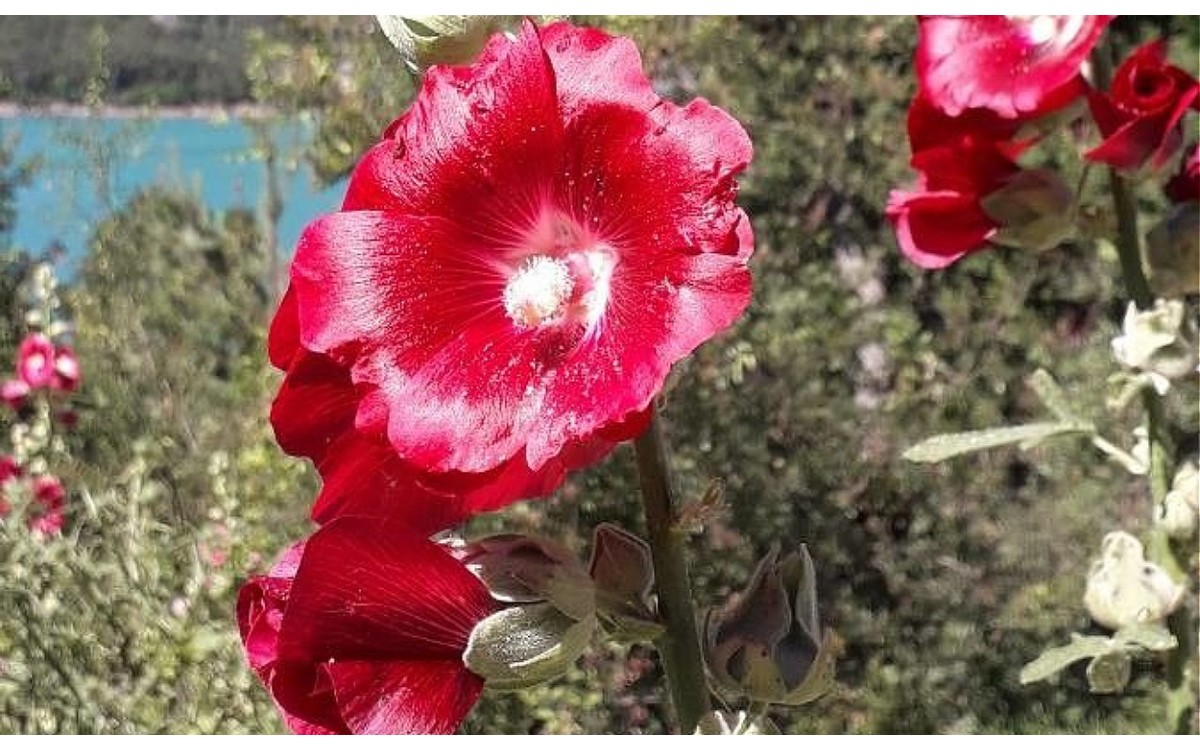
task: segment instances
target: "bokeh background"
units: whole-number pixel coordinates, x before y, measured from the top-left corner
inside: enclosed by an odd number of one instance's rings
[[[808,544],[818,567],[823,620],[846,642],[837,689],[817,703],[773,716],[791,732],[1164,732],[1160,667],[1141,663],[1125,695],[1091,696],[1080,666],[1053,682],[1021,687],[1017,671],[1045,647],[1092,628],[1081,604],[1086,568],[1109,529],[1142,530],[1151,520],[1142,485],[1083,441],[1060,440],[1028,452],[1005,448],[933,467],[905,464],[901,451],[929,434],[1034,420],[1043,414],[1024,378],[1044,366],[1109,434],[1128,439],[1136,415],[1104,410],[1110,343],[1124,310],[1116,254],[1092,242],[1070,242],[1040,255],[1003,249],[978,254],[941,273],[922,272],[902,259],[882,213],[888,190],[911,181],[903,118],[914,92],[912,18],[577,18],[636,39],[657,90],[677,102],[703,95],[741,120],[757,149],[740,194],[757,234],[754,304],[740,323],[676,368],[663,412],[683,497],[698,497],[714,476],[726,480],[728,512],[691,539],[697,597],[703,607],[724,601],[773,542]],[[410,102],[413,83],[371,18],[164,18],[4,18],[0,26],[0,357],[4,366],[24,332],[27,283],[37,262],[53,262],[85,379],[75,401],[80,417],[57,471],[69,491],[62,537],[36,539],[12,523],[0,529],[0,732],[280,732],[269,698],[245,666],[232,615],[238,585],[305,533],[317,481],[308,463],[283,455],[273,441],[266,413],[280,376],[265,361],[265,334],[300,227],[318,213],[334,209],[353,161]],[[665,712],[654,651],[596,644],[565,679],[524,693],[486,695],[462,729],[469,732],[659,732]],[[573,476],[556,495],[473,523],[473,530],[522,529],[548,533],[586,552],[591,527],[604,519],[642,529],[631,450],[622,447],[605,464]],[[1119,46],[1169,33],[1178,64],[1196,72],[1200,32],[1196,19],[1123,17],[1111,31]],[[1180,444],[1196,444],[1196,389],[1173,389],[1168,402]],[[1068,171],[1077,170],[1070,133],[1044,147]],[[1161,209],[1161,197],[1146,193],[1143,208]]]

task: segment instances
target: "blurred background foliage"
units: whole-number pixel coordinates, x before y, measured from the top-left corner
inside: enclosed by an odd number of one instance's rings
[[[743,321],[679,366],[663,408],[682,495],[697,498],[712,477],[725,478],[728,512],[693,538],[694,581],[701,606],[721,603],[774,541],[807,543],[818,566],[823,620],[847,642],[836,691],[815,704],[773,717],[791,732],[1164,732],[1156,665],[1142,665],[1124,696],[1090,696],[1080,667],[1054,683],[1020,687],[1016,673],[1045,646],[1090,627],[1080,602],[1086,569],[1106,531],[1116,526],[1135,532],[1150,521],[1142,486],[1081,441],[1056,441],[1028,453],[1002,449],[931,468],[905,464],[899,453],[925,435],[1037,419],[1042,411],[1023,380],[1038,367],[1047,367],[1109,434],[1128,446],[1134,415],[1105,413],[1103,382],[1111,368],[1108,343],[1123,311],[1116,258],[1091,242],[1073,242],[1039,255],[1003,250],[980,253],[942,273],[924,273],[902,259],[882,214],[888,190],[910,181],[904,129],[916,25],[910,18],[605,18],[583,19],[637,39],[656,89],[677,101],[703,95],[744,122],[757,149],[740,194],[756,230],[755,299]],[[276,449],[265,414],[279,376],[265,362],[265,331],[279,283],[270,228],[249,211],[214,214],[187,193],[156,189],[138,196],[97,227],[79,274],[65,290],[85,377],[69,466],[56,467],[70,491],[65,536],[40,543],[10,524],[0,534],[0,732],[278,732],[269,699],[244,666],[232,615],[237,586],[308,529],[306,515],[316,484],[310,468]],[[314,116],[319,131],[306,156],[322,180],[338,180],[410,100],[414,84],[370,18],[182,21],[188,42],[152,42],[238,83],[224,86],[168,75],[185,93],[129,94],[121,85],[120,58],[109,52],[105,70],[91,69],[118,101],[222,101],[251,97],[279,117]],[[662,732],[665,712],[653,650],[596,645],[564,680],[525,693],[486,695],[463,728],[470,732]],[[473,522],[473,530],[536,529],[586,549],[591,527],[604,519],[642,528],[631,452],[623,447],[605,465],[574,475],[554,497]],[[61,98],[88,88],[48,62],[13,68],[11,48],[0,43],[0,79],[13,99]],[[0,340],[11,353],[22,332],[18,288],[30,256],[13,248],[0,283]],[[1114,31],[1129,42],[1170,31],[1177,56],[1195,64],[1199,36],[1194,21],[1126,19]],[[1181,446],[1196,446],[1196,389],[1181,388],[1170,397]],[[0,240],[25,173],[0,146]],[[124,36],[93,21],[80,38],[107,35],[111,51]],[[1147,193],[1148,214],[1162,206]]]

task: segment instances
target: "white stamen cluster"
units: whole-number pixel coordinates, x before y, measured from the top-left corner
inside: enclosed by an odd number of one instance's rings
[[[531,328],[553,321],[562,315],[574,289],[574,282],[567,264],[560,260],[543,255],[537,255],[526,259],[509,280],[504,292],[503,301],[508,316],[518,325]]]

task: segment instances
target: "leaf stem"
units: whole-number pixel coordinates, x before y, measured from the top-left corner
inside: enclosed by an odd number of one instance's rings
[[[652,412],[648,428],[634,443],[655,576],[659,612],[666,629],[656,643],[660,653],[681,734],[691,733],[703,715],[712,710],[693,607],[683,534],[676,525],[666,447],[659,426],[658,416]]]

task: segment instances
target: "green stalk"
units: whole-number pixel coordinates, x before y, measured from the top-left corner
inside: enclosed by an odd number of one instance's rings
[[[657,415],[652,412],[649,426],[634,444],[656,582],[659,613],[666,630],[657,643],[681,734],[692,733],[703,715],[712,709],[693,607],[683,534],[677,527],[665,444],[660,431]]]
[[[1190,733],[1192,729],[1194,706],[1193,685],[1196,681],[1197,641],[1190,602],[1185,602],[1167,622],[1168,627],[1178,640],[1179,646],[1166,654],[1166,675],[1169,692],[1167,704],[1168,724],[1171,731]],[[1117,225],[1117,248],[1125,284],[1130,297],[1141,311],[1153,307],[1154,296],[1142,264],[1136,202],[1129,181],[1114,169],[1108,168],[1109,183]],[[1149,473],[1152,507],[1156,513],[1170,488],[1172,467],[1170,448],[1161,398],[1155,390],[1146,386],[1141,395],[1146,414],[1149,443]],[[1156,526],[1150,530],[1147,548],[1152,559],[1174,578],[1182,578],[1190,591],[1191,576],[1187,559],[1178,557],[1162,527]],[[1111,83],[1113,54],[1110,42],[1097,48],[1093,60],[1097,86],[1107,89]]]

